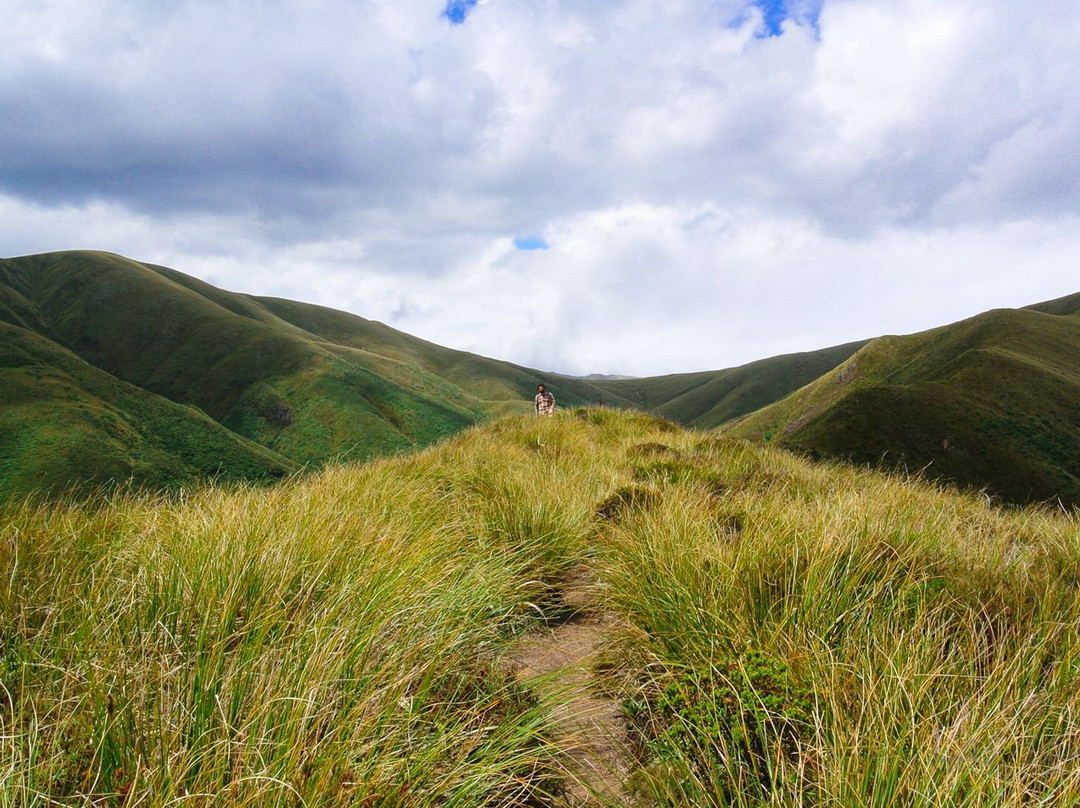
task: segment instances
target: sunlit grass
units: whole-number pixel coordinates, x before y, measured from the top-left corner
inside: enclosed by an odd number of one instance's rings
[[[839,465],[814,465],[782,453],[625,413],[581,409],[553,419],[506,418],[416,454],[360,465],[343,465],[271,488],[201,488],[179,496],[118,495],[87,503],[9,505],[0,532],[0,806],[89,805],[556,805],[563,755],[550,730],[551,700],[517,681],[505,655],[518,636],[539,622],[565,618],[561,588],[572,575],[589,569],[597,596],[621,626],[603,665],[606,687],[622,701],[641,758],[631,786],[645,805],[1066,805],[1080,800],[1080,644],[1077,640],[1080,536],[1075,518],[1042,510],[997,510],[980,498]]]
[[[672,805],[692,800],[739,804],[945,805],[1066,804],[1077,796],[1080,735],[1073,724],[1077,703],[1076,521],[1036,510],[1005,512],[989,508],[982,500],[839,466],[810,466],[779,454],[761,453],[753,467],[702,486],[692,480],[666,488],[653,506],[627,516],[613,531],[604,567],[610,601],[639,631],[631,636],[653,650],[637,679],[639,709],[656,709],[655,688],[689,671],[723,670],[749,649],[785,663],[791,682],[810,689],[815,705],[795,750],[772,744],[767,773],[747,773],[723,733],[698,735],[682,761],[658,761],[645,771],[643,790]],[[685,447],[681,456],[688,469],[737,469],[722,456]],[[714,765],[708,772],[691,764],[704,754]],[[767,724],[750,730],[769,734]],[[746,716],[745,702],[734,714]]]

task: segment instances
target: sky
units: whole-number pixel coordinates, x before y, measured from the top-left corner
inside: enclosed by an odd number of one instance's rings
[[[1066,0],[480,0],[0,0],[0,257],[69,249],[100,249],[180,270],[231,291],[288,298],[350,311],[436,343],[552,372],[651,375],[732,367],[763,358],[940,326],[995,308],[1023,306],[1080,291],[1080,2]]]

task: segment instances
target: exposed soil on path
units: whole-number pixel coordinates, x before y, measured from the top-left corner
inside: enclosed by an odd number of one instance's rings
[[[563,595],[563,601],[574,610],[570,621],[530,633],[512,650],[511,659],[518,667],[518,678],[531,681],[542,697],[551,698],[560,704],[553,715],[558,741],[567,751],[567,791],[556,805],[560,808],[598,808],[602,806],[627,806],[631,804],[625,785],[632,759],[626,745],[626,733],[617,701],[604,696],[593,680],[593,662],[614,628],[612,618],[592,608],[587,577],[578,574]]]

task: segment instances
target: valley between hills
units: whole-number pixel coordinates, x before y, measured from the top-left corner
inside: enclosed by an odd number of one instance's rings
[[[738,368],[640,379],[568,378],[432,344],[356,315],[293,301],[226,292],[175,270],[104,253],[71,251],[0,260],[0,496],[118,486],[168,490],[206,480],[272,481],[331,462],[369,459],[425,446],[502,415],[526,412],[538,381],[551,385],[562,408],[597,405],[647,411],[687,427],[714,429],[806,454],[916,473],[1013,503],[1052,502],[1070,508],[1080,502],[1080,295],[1021,309],[995,311],[916,335],[882,337],[806,353],[764,359]]]

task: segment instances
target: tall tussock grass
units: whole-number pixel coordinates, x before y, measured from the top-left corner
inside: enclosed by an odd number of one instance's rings
[[[1024,805],[1080,803],[1080,735],[1074,722],[1078,693],[1076,519],[1035,509],[1006,512],[988,506],[982,499],[837,465],[809,465],[790,456],[688,437],[661,497],[613,526],[602,566],[611,605],[629,617],[637,676],[624,679],[628,708],[647,762],[636,781],[641,791],[660,804],[780,805]]]
[[[101,805],[546,806],[560,803],[567,751],[552,727],[553,691],[535,692],[516,676],[507,654],[523,631],[568,617],[561,591],[585,570],[616,628],[601,671],[605,691],[620,700],[637,761],[629,786],[638,805],[972,806],[1080,804],[1079,641],[1080,534],[1075,517],[1040,509],[1000,510],[981,498],[845,466],[821,464],[637,414],[584,408],[551,419],[505,418],[413,455],[333,468],[268,489],[206,487],[168,498],[134,494],[61,504],[26,501],[6,506],[0,531],[0,806]]]

